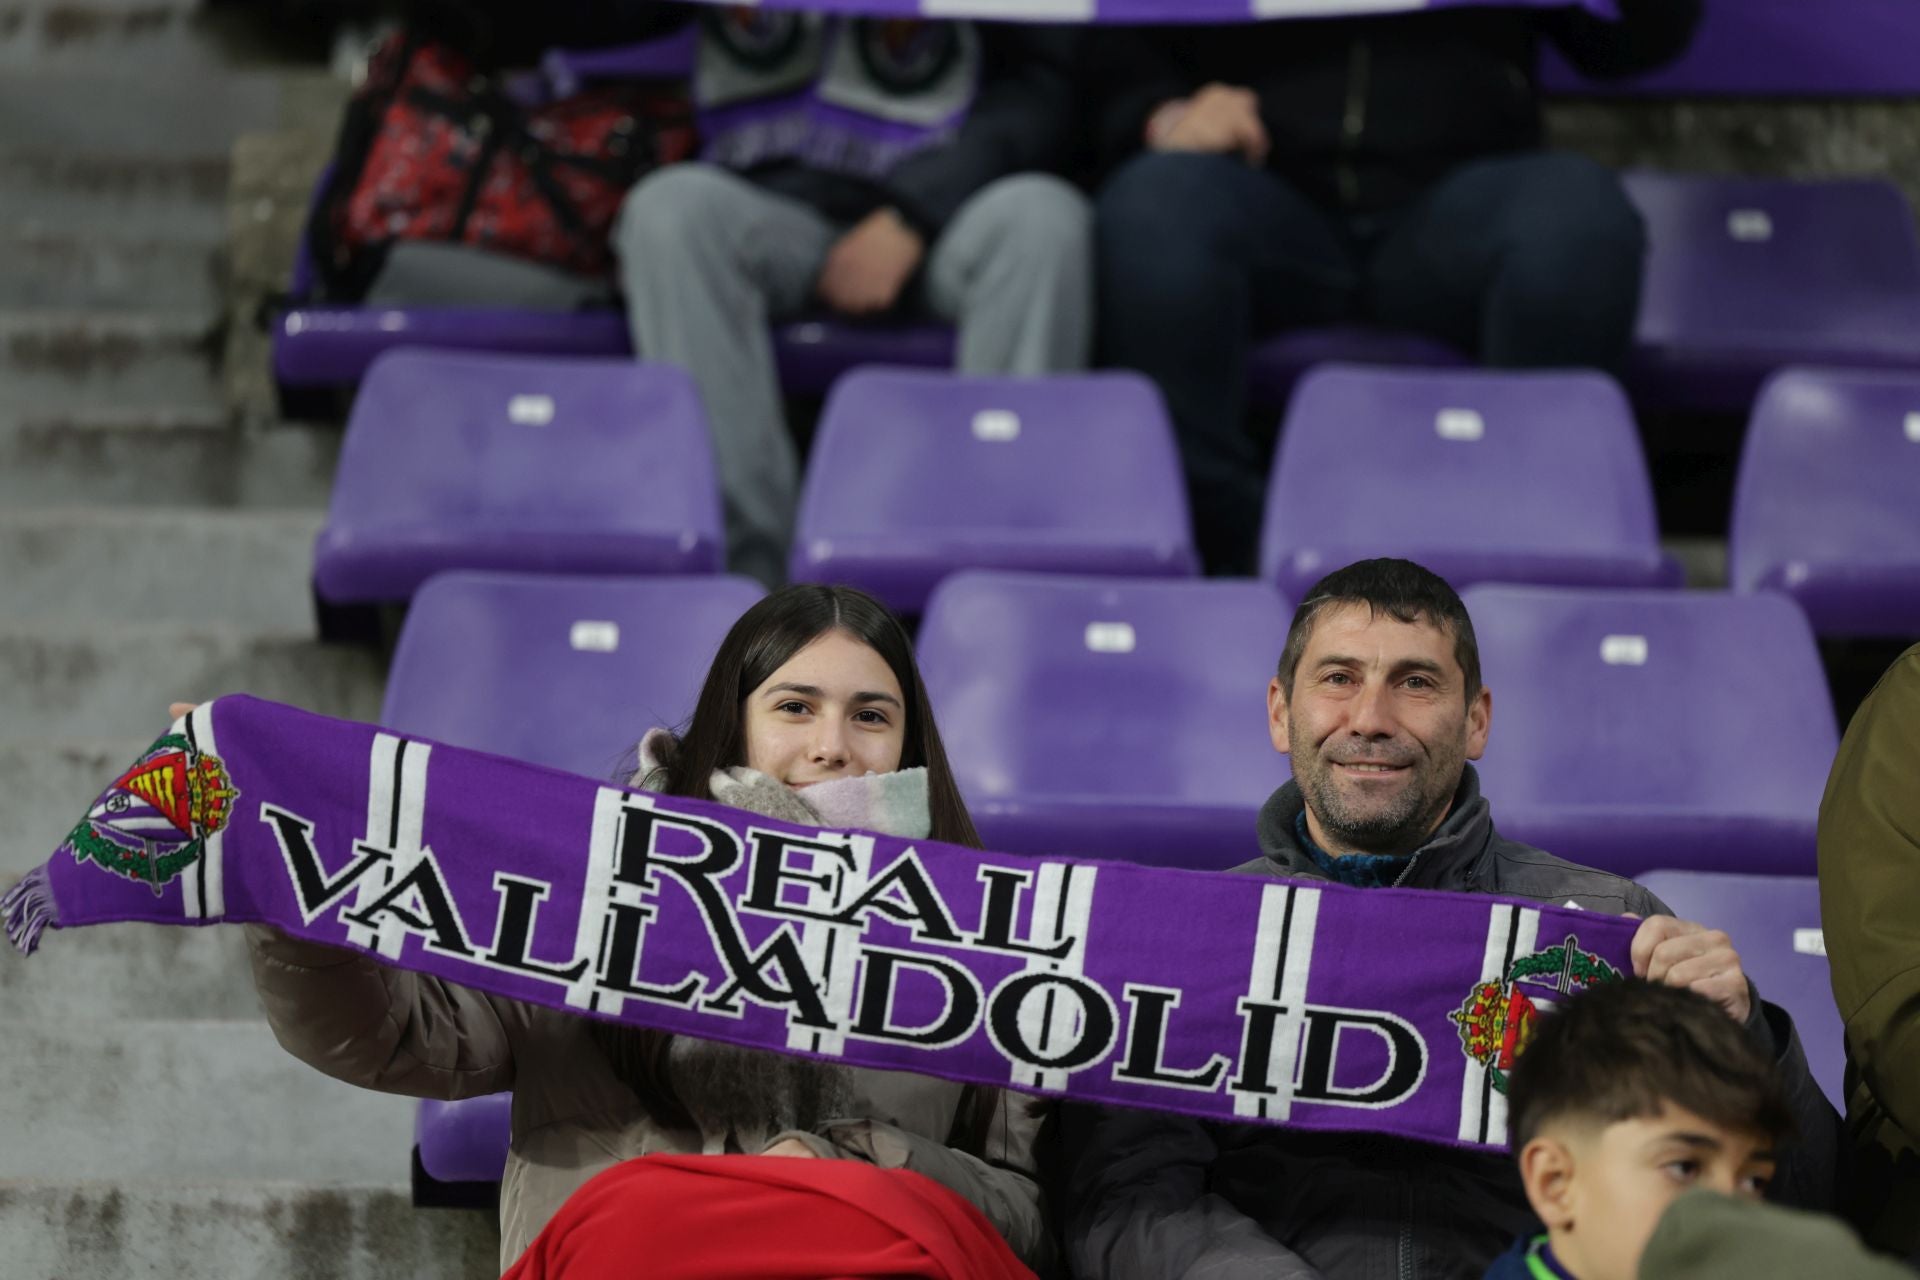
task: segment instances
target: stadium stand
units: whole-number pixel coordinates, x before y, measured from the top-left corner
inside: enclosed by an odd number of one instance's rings
[[[1756,177],[1727,178],[1642,172],[1626,174],[1627,191],[1646,222],[1649,245],[1631,378],[1637,396],[1671,408],[1744,412],[1768,373],[1789,363],[1911,368],[1920,358],[1920,247],[1912,211],[1898,189],[1882,179],[1795,181]]]
[[[1768,381],[1755,407],[1744,443],[1729,540],[1730,578],[1736,591],[1782,591],[1801,604],[1818,635],[1900,637],[1920,636],[1920,373],[1795,369],[1783,370]]]
[[[314,305],[305,263],[270,329],[272,375],[286,388],[362,386],[335,484],[336,424],[235,422],[213,353],[249,323],[215,266],[272,214],[236,137],[331,119],[339,86],[316,68],[244,66],[212,32],[267,8],[161,0],[135,13],[117,0],[28,0],[0,30],[0,361],[0,509],[8,680],[0,794],[13,840],[0,887],[45,855],[104,776],[150,739],[166,699],[242,690],[361,720],[384,711],[392,725],[607,777],[636,730],[684,705],[724,623],[758,588],[718,576],[719,514],[703,449],[655,462],[630,421],[697,422],[698,405],[633,360],[621,314]],[[1643,172],[1629,181],[1653,237],[1638,356],[1622,377],[1644,410],[1746,412],[1757,389],[1730,547],[1733,595],[1479,586],[1468,592],[1499,719],[1483,769],[1502,830],[1561,854],[1643,876],[1678,912],[1729,928],[1762,989],[1791,1008],[1824,1089],[1838,1098],[1840,1037],[1813,936],[1812,823],[1836,734],[1810,634],[1920,636],[1919,396],[1920,287],[1912,210],[1885,181],[1804,181],[1809,173],[1883,168],[1912,185],[1910,145],[1822,115],[1818,156],[1775,146],[1779,103],[1746,101],[1752,136],[1715,142],[1675,127],[1646,162],[1752,174],[1738,180]],[[59,938],[59,960],[26,967],[0,948],[0,1072],[25,1084],[0,1097],[0,1273],[55,1274],[81,1256],[102,1280],[155,1273],[458,1277],[492,1273],[497,1238],[484,1215],[414,1214],[405,1206],[406,1104],[331,1082],[281,1053],[261,1021],[236,931],[127,928]],[[950,747],[989,845],[1218,868],[1253,855],[1253,811],[1287,769],[1266,738],[1259,704],[1288,620],[1270,582],[1043,578],[963,571],[932,588],[921,646]],[[1600,89],[1549,65],[1548,82],[1569,93],[1915,93],[1906,0],[1709,5],[1714,47],[1646,80]],[[816,317],[777,327],[781,384],[795,396],[822,394],[859,365],[950,366],[952,332]],[[1280,409],[1305,371],[1324,362],[1454,370],[1464,356],[1418,336],[1338,330],[1292,332],[1260,346],[1250,371],[1254,403]],[[497,1178],[509,1104],[505,1095],[415,1113],[419,1187]],[[353,599],[414,597],[389,679],[380,653],[313,643],[308,589],[325,577]],[[523,382],[533,367],[612,384],[649,380],[672,411],[588,415],[623,461],[563,458],[572,389]],[[565,565],[571,574],[685,570],[658,582],[550,574],[581,528],[677,511],[673,532],[614,564],[603,545]],[[1483,403],[1442,429],[1440,405],[1415,422],[1421,447],[1445,464],[1506,435]],[[450,373],[375,431],[388,366]],[[1570,451],[1618,444],[1614,427],[1583,432],[1524,464],[1530,486],[1571,463]],[[1563,554],[1571,503],[1525,535],[1535,564]],[[1612,512],[1640,564],[1656,553],[1629,494]],[[479,551],[397,525],[435,512],[481,540]],[[1504,527],[1533,504],[1484,496],[1455,510]],[[1298,413],[1344,380],[1398,386],[1345,368],[1301,384]],[[654,610],[668,593],[680,619],[686,655],[666,655]],[[1580,103],[1623,136],[1655,133],[1610,104]],[[1398,452],[1359,444],[1357,412],[1338,425],[1375,473]],[[1449,555],[1409,519],[1391,551]],[[1462,378],[1496,397],[1536,395],[1519,380]],[[1607,470],[1644,479],[1644,463],[1610,451]],[[1399,496],[1374,502],[1376,520],[1402,521]],[[468,394],[487,407],[461,420],[444,412]],[[313,554],[330,488],[337,516]],[[457,565],[541,571],[441,573]],[[1547,417],[1571,425],[1572,397]]]
[[[1258,855],[1253,823],[1260,804],[1286,778],[1285,760],[1271,749],[1261,691],[1272,677],[1289,621],[1288,607],[1271,587],[1247,581],[1112,579],[977,571],[954,574],[934,589],[922,622],[917,651],[961,789],[984,841],[995,849],[1038,854],[1066,854],[1205,869],[1230,867]]]
[[[1652,494],[1630,406],[1617,385],[1600,373],[1366,370],[1328,365],[1305,377],[1289,407],[1270,477],[1260,556],[1260,574],[1297,600],[1322,576],[1346,563],[1381,555],[1406,556],[1439,573],[1456,587],[1495,581],[1575,586],[1678,587],[1681,571],[1659,548]]]
[[[434,573],[458,567],[582,573],[709,573],[721,567],[720,508],[705,417],[690,379],[679,369],[627,360],[546,359],[402,350],[377,359],[357,399],[347,428],[325,527],[316,542],[313,588],[324,612],[328,607],[404,600]]]
[[[1722,872],[1652,870],[1637,878],[1684,920],[1710,921],[1728,934],[1742,958],[1742,967],[1770,1002],[1780,1005],[1792,1016],[1813,1075],[1830,1101],[1845,1109],[1843,1026],[1834,1002],[1820,919],[1818,882],[1813,876],[1775,876]]]
[[[1191,576],[1198,568],[1172,431],[1160,395],[1144,377],[1122,372],[1034,379],[970,377],[933,371],[864,369],[843,377],[826,402],[802,490],[791,569],[794,580],[852,585],[869,591],[899,611],[917,615],[937,581],[956,569],[979,568],[1141,576]]]
[[[1485,685],[1494,692],[1495,729],[1480,770],[1502,833],[1576,862],[1630,876],[1655,867],[1784,875],[1813,874],[1816,810],[1839,738],[1814,638],[1797,605],[1779,595],[1483,586],[1462,592],[1479,640]]]

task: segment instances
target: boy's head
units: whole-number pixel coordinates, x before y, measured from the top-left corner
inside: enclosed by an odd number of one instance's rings
[[[1747,1041],[1743,1030],[1709,999],[1687,990],[1631,979],[1583,991],[1547,1014],[1511,1073],[1508,1093],[1510,1134],[1528,1199],[1548,1228],[1554,1255],[1579,1280],[1633,1280],[1642,1251],[1667,1204],[1690,1187],[1759,1198],[1774,1171],[1777,1148],[1791,1133],[1792,1118],[1769,1061]]]

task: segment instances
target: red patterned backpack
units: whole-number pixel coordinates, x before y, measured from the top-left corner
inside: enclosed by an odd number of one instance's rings
[[[524,105],[507,94],[496,79],[477,73],[470,59],[443,43],[397,32],[374,53],[365,84],[348,105],[329,177],[309,221],[309,250],[327,300],[356,301],[364,295],[394,240],[417,239],[459,243],[529,259],[591,277],[610,271],[609,230],[628,188],[652,169],[691,155],[696,139],[684,84],[642,83],[596,86],[548,105]]]

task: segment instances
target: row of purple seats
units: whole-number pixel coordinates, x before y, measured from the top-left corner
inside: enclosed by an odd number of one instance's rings
[[[397,351],[378,360],[355,405],[315,563],[316,595],[330,606],[406,599],[429,574],[453,567],[611,573],[714,572],[722,539],[703,414],[684,372],[635,362]],[[798,515],[791,576],[861,586],[906,613],[919,613],[938,579],[961,567],[1189,578],[1198,569],[1172,430],[1157,390],[1135,373],[1106,373],[1037,379],[981,378],[924,370],[860,369],[840,380],[824,411]],[[1604,375],[1384,371],[1329,365],[1309,375],[1295,397],[1274,466],[1261,572],[1295,598],[1333,566],[1386,551],[1414,556],[1460,585],[1487,580],[1637,586],[1678,585],[1679,569],[1659,550],[1649,483],[1627,400]]]
[[[1647,223],[1650,245],[1630,386],[1644,403],[1681,408],[1744,412],[1765,376],[1786,363],[1912,368],[1920,364],[1920,251],[1904,196],[1880,180],[1796,181],[1639,173],[1626,175],[1627,190]],[[279,316],[273,334],[275,378],[285,387],[341,386],[359,380],[380,352],[406,346],[530,354],[630,355],[625,319],[615,312],[552,313],[479,308],[372,308],[302,304]],[[783,384],[796,393],[821,393],[845,370],[870,363],[951,367],[952,336],[940,326],[888,327],[817,318],[775,327],[775,343]],[[1285,334],[1257,346],[1249,376],[1253,402],[1278,408],[1305,369],[1324,362],[1441,366],[1460,364],[1460,353],[1418,336],[1342,329]],[[312,273],[304,260],[296,266],[293,294],[302,296]]]
[[[705,415],[683,371],[639,362],[396,351],[378,361],[355,404],[315,565],[316,596],[330,606],[406,599],[432,573],[456,567],[637,574],[717,571],[723,542]],[[1329,569],[1358,558],[1391,553],[1418,559],[1461,587],[1490,582],[1632,587],[1678,586],[1680,569],[1659,548],[1650,486],[1631,411],[1619,388],[1601,374],[1383,370],[1329,365],[1304,378],[1287,415],[1270,482],[1260,575],[1296,599]],[[844,377],[827,403],[802,499],[790,572],[798,580],[858,584],[909,614],[920,611],[936,581],[958,568],[993,568],[1183,577],[1196,569],[1171,429],[1157,392],[1137,374],[1109,373],[1028,380],[867,368]],[[1920,635],[1920,373],[1785,370],[1768,383],[1754,414],[1736,496],[1729,554],[1737,590],[1780,590],[1798,598],[1822,634]]]
[[[1109,578],[971,571],[950,576],[933,591],[917,645],[962,789],[989,844],[1012,851],[1100,856],[1183,867],[1214,868],[1253,857],[1252,814],[1288,771],[1269,745],[1261,692],[1272,675],[1291,612],[1274,588],[1250,581]],[[1795,604],[1782,595],[1484,586],[1463,593],[1479,637],[1485,681],[1496,693],[1494,734],[1480,770],[1502,827],[1516,837],[1624,875],[1664,866],[1774,874],[1811,873],[1814,816],[1838,735],[1812,632]],[[459,572],[436,577],[415,600],[397,649],[382,719],[395,729],[608,778],[644,728],[683,717],[723,631],[760,594],[756,585],[732,578],[597,578]]]
[[[1260,691],[1272,674],[1290,614],[1274,588],[1254,582],[1072,577],[967,571],[934,589],[919,641],[922,666],[954,767],[986,843],[1006,851],[1104,857],[1206,870],[1257,857],[1255,813],[1288,768],[1271,749]],[[1812,871],[1814,815],[1837,736],[1810,630],[1791,601],[1776,595],[1479,587],[1466,592],[1496,710],[1494,739],[1480,769],[1503,830],[1578,860],[1631,875],[1662,865],[1733,879],[1760,873],[1788,884]],[[396,651],[382,722],[398,730],[605,778],[625,775],[633,742],[647,726],[675,723],[692,706],[708,660],[728,626],[760,593],[756,584],[721,577],[603,578],[452,572],[433,578],[417,595]],[[496,1100],[422,1105],[416,1122],[422,1168],[443,1182],[497,1179],[506,1141],[506,1104]],[[1662,886],[1676,910],[1716,921],[1728,903],[1696,905]],[[1741,888],[1741,902],[1785,893],[1759,885]],[[1742,950],[1772,944],[1757,934]]]

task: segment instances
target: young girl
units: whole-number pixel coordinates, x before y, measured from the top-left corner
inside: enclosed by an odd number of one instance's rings
[[[296,1056],[335,1078],[382,1091],[450,1100],[512,1090],[512,1140],[499,1198],[503,1269],[521,1256],[563,1204],[591,1178],[596,1184],[565,1226],[646,1219],[683,1227],[697,1220],[723,1232],[724,1218],[661,1218],[689,1184],[710,1190],[723,1170],[743,1172],[758,1221],[769,1223],[768,1205],[807,1205],[805,1221],[824,1228],[849,1195],[862,1203],[898,1191],[952,1222],[977,1212],[1028,1266],[1043,1267],[1050,1256],[1031,1151],[1045,1105],[1031,1098],[908,1074],[846,1067],[621,1026],[475,991],[342,950],[294,940],[264,926],[248,926],[254,976],[276,1036]],[[720,647],[684,734],[648,733],[633,785],[666,794],[706,799],[778,819],[971,845],[979,842],[953,779],[906,634],[881,604],[853,589],[796,585],[760,601],[735,624]],[[762,1156],[810,1156],[923,1175],[946,1193],[910,1177],[858,1188],[845,1179],[877,1177],[846,1166],[812,1169]],[[637,1156],[753,1156],[749,1162],[664,1160],[595,1178]],[[637,1274],[670,1274],[669,1258],[633,1259]],[[516,1274],[555,1275],[547,1248]],[[792,1275],[770,1257],[738,1274]],[[842,1242],[861,1214],[827,1233]],[[806,1254],[797,1235],[787,1235],[796,1264]],[[832,1274],[862,1274],[837,1257]]]

